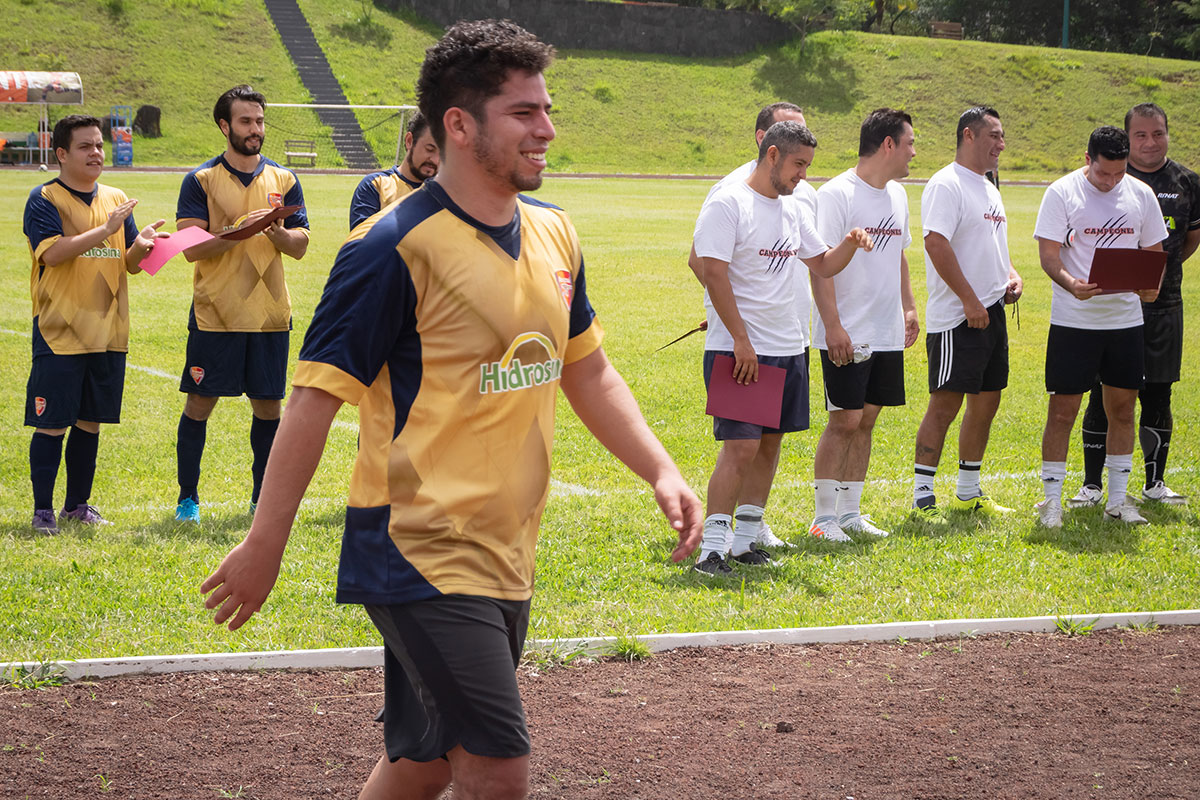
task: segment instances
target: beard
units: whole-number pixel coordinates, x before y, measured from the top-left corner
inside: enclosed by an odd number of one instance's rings
[[[438,166],[432,161],[423,161],[419,166],[414,162],[413,157],[414,152],[410,150],[406,156],[406,160],[409,170],[412,175],[421,179],[427,179],[436,175]]]
[[[516,192],[534,191],[542,186],[542,176],[540,172],[530,175],[522,175],[515,165],[505,163],[505,157],[491,146],[491,140],[487,133],[487,128],[481,124],[479,131],[479,137],[474,146],[474,157],[485,169],[491,175],[505,182]]]
[[[263,137],[253,137],[257,140],[251,145],[247,140],[252,137],[239,137],[231,131],[229,137],[229,141],[232,148],[237,152],[246,156],[254,156],[260,153],[263,141]]]
[[[770,171],[769,177],[772,187],[776,191],[782,196],[789,196],[794,192],[794,187],[788,185],[782,180],[779,167],[777,166]]]

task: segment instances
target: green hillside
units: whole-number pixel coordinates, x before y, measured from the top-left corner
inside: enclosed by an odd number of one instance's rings
[[[828,176],[851,164],[855,156],[858,124],[867,111],[881,105],[900,106],[913,113],[919,138],[914,174],[929,175],[951,157],[956,114],[969,105],[985,101],[999,107],[1007,128],[1009,149],[1001,163],[1007,177],[1050,177],[1078,165],[1088,131],[1100,123],[1120,123],[1125,110],[1135,103],[1153,99],[1170,112],[1176,158],[1193,166],[1200,163],[1200,63],[1126,55],[825,31],[810,37],[803,49],[795,43],[734,58],[704,59],[564,50],[549,74],[560,136],[551,150],[551,169],[570,172],[720,173],[747,158],[753,116],[761,105],[784,98],[804,106],[821,143],[815,173]],[[250,81],[275,102],[303,102],[308,99],[259,0],[0,0],[0,7],[22,22],[0,29],[0,45],[9,56],[8,69],[71,69],[82,73],[88,112],[105,112],[113,102],[162,106],[164,138],[134,140],[137,164],[192,165],[213,153],[219,141],[208,115],[215,95],[235,82]],[[299,0],[351,103],[410,104],[419,63],[440,29],[410,15],[377,9],[364,21],[361,4],[332,0]],[[394,138],[380,133],[375,143],[382,159],[391,161]],[[268,131],[267,154],[280,155],[282,133]],[[0,130],[16,130],[13,113],[0,113]],[[180,31],[186,32],[186,45],[175,44]]]
[[[76,71],[82,76],[85,104],[81,107],[62,106],[52,110],[52,119],[79,111],[103,117],[114,104],[159,106],[162,110],[162,139],[134,138],[135,165],[194,165],[222,150],[224,141],[212,122],[211,109],[218,95],[237,83],[248,82],[266,93],[269,99],[281,102],[306,102],[310,99],[259,0],[0,0],[0,9],[7,24],[0,28],[0,51],[5,54],[3,69]],[[0,129],[10,131],[34,118],[29,106],[22,110],[0,110]]]

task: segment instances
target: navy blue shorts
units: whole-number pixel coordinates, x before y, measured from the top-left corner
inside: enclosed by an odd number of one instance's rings
[[[276,400],[285,396],[289,340],[289,331],[251,333],[241,332],[213,332],[189,329],[186,360],[179,391],[209,397],[233,397],[245,394],[248,398]]]
[[[509,601],[469,595],[444,595],[411,603],[395,605],[366,605],[366,611],[385,639],[385,672],[384,739],[389,760],[407,759],[425,763],[442,757],[459,745],[472,755],[496,758],[515,758],[530,754],[530,741],[515,673],[521,657],[528,626],[530,601]]]
[[[122,351],[68,355],[47,354],[34,356],[27,386],[25,425],[37,428],[53,429],[69,427],[80,420],[110,424],[119,423],[122,403],[126,356]]]
[[[784,368],[785,374],[779,428],[770,428],[751,423],[718,417],[713,418],[714,437],[718,441],[741,439],[761,439],[763,435],[778,434],[807,430],[809,426],[809,387],[808,354],[807,348],[803,354],[791,356],[756,356],[759,364]],[[706,390],[710,381],[716,355],[734,356],[730,351],[706,351],[704,355],[704,377]]]

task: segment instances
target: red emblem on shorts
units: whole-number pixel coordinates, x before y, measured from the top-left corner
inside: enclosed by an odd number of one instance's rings
[[[35,414],[40,417],[43,413],[47,404],[45,397],[34,397],[34,406]]]
[[[283,197],[281,193],[268,193],[267,197],[268,203],[272,208],[278,208],[283,206]]]
[[[201,383],[205,375],[204,369],[200,367],[194,366],[189,368],[189,373],[194,382],[198,385]]]
[[[570,308],[573,297],[573,280],[569,270],[562,269],[555,271],[555,276],[563,299],[566,306]]]

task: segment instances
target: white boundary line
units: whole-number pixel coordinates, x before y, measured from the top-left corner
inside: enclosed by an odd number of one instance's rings
[[[1152,623],[1162,626],[1200,625],[1200,609],[1188,610],[1007,618],[983,618],[780,629],[642,635],[635,637],[655,653],[682,647],[704,647],[755,644],[803,644],[926,640],[996,633],[1044,633],[1056,631],[1059,620],[1091,626],[1093,630]],[[382,666],[383,647],[156,656],[52,662],[14,662],[0,665],[0,674],[49,668],[62,673],[69,680],[190,672],[235,671],[271,669],[350,669]],[[560,652],[584,651],[600,656],[616,641],[615,637],[614,636],[528,641],[526,650],[553,649]]]

